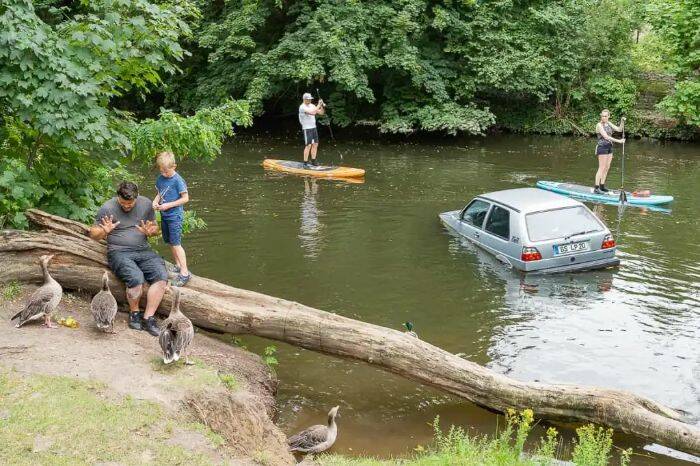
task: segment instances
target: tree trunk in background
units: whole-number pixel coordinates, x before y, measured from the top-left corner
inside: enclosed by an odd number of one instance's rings
[[[358,360],[461,397],[487,409],[502,412],[509,408],[522,409],[531,408],[537,417],[557,421],[601,424],[700,457],[700,427],[682,422],[680,414],[649,399],[624,391],[573,385],[555,385],[514,380],[452,354],[421,340],[398,331],[359,321],[311,308],[298,303],[228,286],[206,278],[194,277],[188,286],[182,289],[181,310],[199,327],[236,334],[249,334],[281,341],[318,352]],[[25,232],[8,230],[0,232],[0,281],[18,280],[26,282],[41,282],[42,276],[37,260],[40,254],[57,253],[49,266],[52,276],[68,289],[96,292],[100,289],[102,272],[106,265],[106,245],[102,242],[95,242],[86,237],[87,226],[32,209],[28,214],[30,221],[45,231],[41,232]],[[111,275],[111,288],[119,301],[124,303],[124,286]],[[161,309],[167,314],[170,304],[170,293],[166,293]]]

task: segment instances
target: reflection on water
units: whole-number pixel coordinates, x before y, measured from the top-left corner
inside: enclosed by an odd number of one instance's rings
[[[305,251],[305,257],[310,258],[316,258],[320,252],[322,244],[321,239],[321,230],[323,227],[318,218],[324,213],[318,209],[317,202],[319,186],[318,181],[313,178],[304,178],[304,189],[300,209],[300,230],[298,235],[302,249]]]
[[[653,188],[657,192],[676,196],[670,214],[629,207],[589,205],[616,235],[621,261],[620,269],[551,276],[529,276],[507,269],[491,256],[447,232],[437,220],[437,213],[462,207],[475,195],[493,190],[534,185],[539,178],[585,183],[597,168],[587,139],[505,137],[443,145],[356,143],[341,147],[347,164],[368,170],[364,184],[265,174],[259,163],[265,158],[295,153],[295,148],[271,139],[252,145],[242,143],[225,147],[224,155],[211,166],[180,164],[190,186],[193,207],[209,224],[208,230],[187,236],[185,244],[195,272],[217,280],[399,330],[404,321],[413,321],[422,339],[517,379],[556,383],[589,384],[632,390],[688,412],[693,422],[700,422],[700,249],[699,147],[687,144],[630,143],[625,186]],[[478,433],[493,433],[497,418],[480,408],[374,368],[276,343],[279,348],[280,423],[288,433],[322,421],[331,406],[341,405],[340,434],[334,451],[388,456],[408,454],[417,444],[426,445],[432,437],[431,421],[440,414],[442,425],[461,424]],[[244,337],[247,347],[259,352],[270,342]],[[635,464],[673,464],[673,460],[635,457]],[[620,437],[617,444],[642,448],[642,441]],[[609,185],[619,182],[618,161],[614,160]]]

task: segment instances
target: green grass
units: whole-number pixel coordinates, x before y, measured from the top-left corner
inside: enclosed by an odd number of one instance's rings
[[[415,449],[416,453],[411,458],[383,460],[368,457],[350,458],[339,455],[325,455],[317,457],[316,461],[323,466],[389,466],[393,465],[412,466],[446,466],[450,465],[471,466],[521,466],[550,465],[561,442],[556,429],[550,428],[534,449],[526,452],[525,443],[530,435],[533,421],[533,414],[531,410],[525,410],[519,414],[511,410],[506,417],[506,427],[495,436],[470,436],[461,428],[452,426],[446,433],[440,430],[438,418],[434,423],[435,435],[433,446],[427,448],[419,447]],[[600,466],[612,464],[612,431],[589,425],[577,430],[579,438],[575,445],[572,461],[578,466]],[[625,451],[621,454],[620,465],[628,464],[631,451]]]
[[[18,296],[21,292],[21,286],[18,282],[13,280],[4,286],[2,293],[2,295],[5,300],[12,300]]]
[[[231,391],[237,391],[240,387],[238,380],[232,374],[220,373],[219,378],[224,386]]]
[[[0,464],[27,465],[91,465],[95,463],[112,461],[127,465],[144,463],[150,460],[154,464],[209,464],[208,460],[202,455],[165,443],[168,437],[166,425],[171,422],[158,404],[126,398],[118,401],[105,396],[104,385],[67,377],[45,376],[21,376],[16,373],[0,371],[0,403],[2,414],[0,418]],[[32,452],[38,435],[49,440],[48,445],[36,452]]]
[[[195,358],[189,358],[193,365],[185,365],[183,359],[167,365],[163,363],[162,358],[158,357],[151,358],[151,364],[154,371],[169,375],[171,377],[172,383],[188,390],[196,391],[204,389],[210,389],[218,387],[224,387],[231,391],[236,391],[240,389],[241,385],[234,375],[220,372],[208,366],[203,362]]]
[[[207,388],[212,388],[221,385],[221,381],[215,369],[211,368],[196,358],[190,358],[190,361],[194,363],[193,365],[185,365],[182,359],[167,365],[163,363],[162,358],[158,357],[151,358],[151,364],[154,371],[168,375],[172,378],[169,382],[185,389],[195,391]]]

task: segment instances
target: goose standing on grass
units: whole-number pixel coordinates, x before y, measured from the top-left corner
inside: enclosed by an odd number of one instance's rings
[[[289,438],[288,443],[290,451],[294,451],[307,454],[313,454],[320,453],[329,449],[335,443],[337,436],[337,426],[335,420],[338,412],[339,406],[335,406],[328,412],[328,421],[327,426],[321,425],[315,425]]]
[[[93,298],[91,302],[91,311],[95,320],[97,328],[107,333],[115,333],[113,327],[114,321],[118,308],[117,302],[109,289],[108,280],[108,273],[106,270],[102,277],[102,289]]]
[[[180,310],[180,300],[181,292],[178,287],[170,287],[173,297],[172,306],[168,318],[162,323],[159,339],[160,345],[163,351],[163,362],[167,364],[180,359],[181,353],[185,359],[185,364],[193,364],[188,360],[187,349],[194,336],[194,330],[191,322]]]
[[[44,318],[44,326],[48,328],[56,328],[51,322],[51,314],[58,306],[62,298],[62,287],[50,274],[48,270],[48,263],[55,256],[54,255],[42,255],[39,259],[43,272],[44,284],[40,287],[29,297],[24,308],[12,317],[10,320],[19,319],[16,327],[18,328],[28,322]]]

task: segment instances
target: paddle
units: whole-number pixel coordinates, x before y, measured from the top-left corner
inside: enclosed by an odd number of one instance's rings
[[[328,117],[328,125],[329,131],[331,138],[336,145],[337,147],[337,143],[334,137],[332,129],[330,117]],[[318,99],[323,100],[320,95],[319,89],[317,87],[316,90]],[[341,162],[343,161],[343,152],[339,151]]]
[[[619,203],[627,203],[627,198],[626,193],[624,189],[624,170],[625,164],[624,166],[625,158],[625,129],[624,124],[626,119],[627,118],[623,117],[622,140],[623,140],[622,145],[622,149],[621,172],[621,187],[619,197]]]

